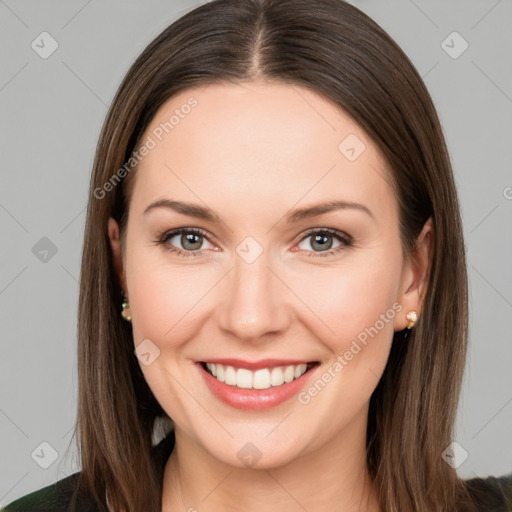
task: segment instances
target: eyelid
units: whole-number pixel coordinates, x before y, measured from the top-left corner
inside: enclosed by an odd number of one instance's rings
[[[299,241],[301,241],[309,236],[319,233],[328,233],[335,236],[339,238],[343,241],[348,244],[353,243],[353,239],[348,233],[332,228],[313,228],[299,235]]]
[[[179,234],[185,233],[191,233],[198,234],[209,240],[211,244],[212,243],[210,239],[210,234],[200,228],[190,227],[184,227],[180,228],[176,228],[166,231],[162,234],[161,239],[168,239]]]

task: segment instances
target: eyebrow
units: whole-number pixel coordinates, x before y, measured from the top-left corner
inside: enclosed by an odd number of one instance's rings
[[[166,199],[161,199],[150,204],[144,211],[144,215],[156,208],[165,207],[173,210],[178,213],[214,222],[219,218],[209,209],[201,206],[183,202]]]
[[[359,203],[337,200],[327,202],[323,203],[307,208],[292,210],[285,218],[287,223],[293,223],[308,218],[318,216],[322,214],[341,209],[355,209],[364,212],[374,219],[375,217],[369,208]]]
[[[305,219],[318,216],[335,210],[352,209],[358,210],[363,212],[375,219],[374,215],[369,208],[359,203],[337,200],[327,202],[318,204],[311,207],[292,210],[284,217],[287,224],[295,223]],[[161,199],[150,204],[144,211],[144,215],[156,208],[165,207],[173,210],[181,214],[190,216],[213,222],[218,221],[219,217],[211,210],[205,207],[184,202],[167,199]]]

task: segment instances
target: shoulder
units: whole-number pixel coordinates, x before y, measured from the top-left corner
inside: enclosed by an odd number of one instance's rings
[[[478,509],[487,512],[512,512],[512,473],[497,477],[493,476],[485,477],[476,477],[464,481],[467,490],[471,496]]]
[[[87,496],[78,497],[74,508],[70,509],[71,500],[76,489],[80,473],[81,472],[77,472],[56,482],[45,487],[25,495],[6,505],[0,512],[40,512],[44,511],[53,512],[90,512],[98,512],[99,510],[96,504]]]
[[[86,491],[81,494],[77,494],[76,502],[73,508],[71,507],[74,494],[78,487],[81,472],[79,471],[52,484],[21,497],[1,508],[0,512],[100,512],[98,505]],[[158,440],[152,448],[152,456],[156,466],[161,470],[162,474],[167,460],[175,445],[175,438],[174,429],[168,431],[166,430],[162,432],[163,438]],[[106,505],[105,501],[102,505]]]

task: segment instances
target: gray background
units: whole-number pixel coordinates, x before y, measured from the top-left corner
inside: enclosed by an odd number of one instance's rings
[[[76,365],[76,321],[80,260],[88,183],[97,139],[108,107],[121,80],[133,60],[153,38],[171,22],[201,2],[188,1],[40,1],[0,0],[2,63],[0,71],[1,138],[0,211],[1,224],[0,278],[1,346],[0,371],[0,505],[80,469],[73,448],[64,459],[75,417],[77,388]],[[462,477],[512,472],[512,350],[510,326],[512,315],[512,58],[512,0],[420,0],[352,0],[354,4],[374,18],[403,48],[424,78],[436,104],[447,140],[462,204],[470,281],[470,351],[457,423],[456,440],[470,456],[457,468]],[[45,30],[58,42],[58,49],[45,60],[30,45]],[[458,56],[466,40],[470,47]]]

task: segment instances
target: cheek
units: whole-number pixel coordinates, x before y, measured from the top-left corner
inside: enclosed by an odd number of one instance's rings
[[[361,332],[375,324],[377,320],[391,308],[387,316],[394,316],[392,305],[396,300],[399,287],[400,269],[396,262],[389,265],[376,260],[369,263],[348,264],[335,269],[331,268],[327,269],[320,268],[310,269],[308,273],[298,273],[291,278],[295,284],[294,290],[310,309],[312,316],[316,318],[316,323],[323,325],[322,334],[320,338],[326,340],[334,349],[338,343],[343,347],[348,338],[354,338]]]
[[[397,302],[400,278],[400,256],[380,254],[380,257],[360,258],[357,262],[346,259],[346,265],[340,265],[338,269],[325,269],[318,267],[307,274],[296,274],[293,278],[298,287],[295,291],[310,308],[302,316],[302,321],[331,354],[322,374],[327,384],[322,400],[337,402],[342,399],[345,409],[336,413],[341,415],[353,412],[368,400],[385,368],[394,334],[394,321],[403,307]],[[324,385],[320,383],[303,399],[310,400]]]
[[[147,383],[157,400],[174,420],[183,425],[187,422],[186,412],[190,407],[190,396],[183,392],[182,384],[190,380],[190,366],[184,363],[189,360],[185,353],[190,350],[190,344],[201,325],[201,300],[215,281],[207,285],[208,275],[198,271],[198,266],[191,265],[187,268],[169,265],[157,252],[134,249],[127,261],[127,272],[129,287],[134,347],[148,346],[158,355],[147,367],[139,356],[141,370]]]
[[[166,265],[153,263],[149,260],[139,266],[134,257],[134,267],[145,270],[132,272],[130,286],[131,297],[130,304],[132,313],[135,343],[140,338],[147,338],[154,339],[158,344],[163,346],[164,340],[166,348],[171,344],[178,344],[185,331],[189,331],[196,322],[191,323],[195,316],[194,309],[200,310],[199,303],[208,290],[205,273],[200,271],[192,265],[187,268],[170,267]]]
[[[310,321],[309,328],[329,352],[328,356],[314,381],[298,395],[299,403],[304,405],[306,412],[311,406],[314,411],[324,408],[329,411],[329,424],[327,428],[324,424],[318,427],[328,431],[326,435],[336,435],[341,425],[349,423],[369,402],[386,366],[393,339],[394,328],[393,320],[402,307],[395,301],[394,286],[387,274],[373,271],[360,274],[355,270],[347,274],[341,272],[336,276],[318,276],[314,289],[309,292],[308,299],[311,306],[321,321]]]

